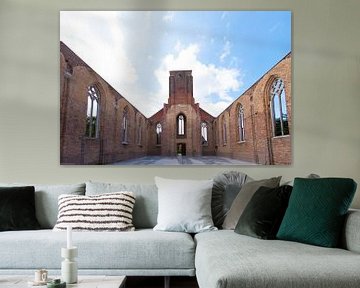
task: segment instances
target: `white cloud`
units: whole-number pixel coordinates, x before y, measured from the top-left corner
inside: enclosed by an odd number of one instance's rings
[[[124,47],[126,42],[124,30],[120,29],[121,25],[121,13],[109,11],[104,12],[86,11],[61,11],[60,39],[72,49],[81,58],[110,84],[116,88],[122,88],[119,92],[126,92],[130,87],[134,85],[138,79],[137,71],[125,51],[118,47]],[[122,70],[116,63],[121,63]]]
[[[178,52],[183,48],[181,42],[178,40],[175,45],[175,51]]]
[[[168,80],[170,70],[192,70],[194,79],[194,97],[201,107],[211,114],[216,116],[234,100],[230,95],[238,91],[242,84],[242,73],[239,69],[227,68],[204,62],[200,60],[200,47],[197,43],[187,44],[174,40],[174,49],[170,52],[162,50],[168,38],[165,34],[172,32],[167,30],[163,22],[172,19],[171,14],[163,12],[140,12],[134,13],[105,11],[101,12],[81,11],[62,11],[60,15],[60,39],[66,43],[71,49],[121,94],[142,112],[145,116],[149,117],[161,109],[168,98]],[[224,46],[222,53],[224,59],[229,56],[231,45],[229,41]]]
[[[225,58],[230,55],[231,45],[230,41],[227,40],[224,45],[220,56],[220,61],[223,62],[224,62]]]
[[[280,23],[277,23],[273,25],[269,30],[270,33],[273,33],[277,31],[280,27]]]
[[[202,108],[214,116],[216,116],[234,101],[229,92],[238,91],[243,84],[241,79],[243,75],[239,69],[220,67],[210,64],[202,63],[199,59],[200,47],[196,44],[191,44],[174,54],[168,54],[162,59],[160,67],[155,72],[156,77],[160,85],[160,89],[151,95],[152,102],[157,107],[166,101],[168,96],[168,83],[169,71],[174,70],[192,70],[195,100],[199,103]]]
[[[103,78],[107,82],[112,86],[131,103],[139,109],[145,116],[150,116],[153,109],[150,101],[143,101],[147,98],[151,84],[155,82],[153,71],[156,64],[157,68],[158,49],[159,45],[164,37],[161,30],[162,16],[164,13],[136,12],[138,13],[103,11],[62,11],[60,15],[60,39]]]
[[[172,22],[174,18],[174,16],[175,16],[173,11],[169,11],[162,17],[164,18],[162,18],[164,22]]]

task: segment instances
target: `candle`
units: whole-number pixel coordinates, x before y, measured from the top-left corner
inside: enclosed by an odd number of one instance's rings
[[[72,248],[72,226],[68,225],[70,226],[67,226],[67,247],[68,249]]]

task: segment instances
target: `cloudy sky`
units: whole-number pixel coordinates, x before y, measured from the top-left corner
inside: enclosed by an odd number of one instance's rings
[[[170,70],[192,70],[195,100],[205,110],[215,117],[227,107],[266,72],[291,50],[291,11],[115,11],[60,11],[60,39],[122,95],[140,110],[145,116],[149,117],[161,109],[168,98],[168,79]]]

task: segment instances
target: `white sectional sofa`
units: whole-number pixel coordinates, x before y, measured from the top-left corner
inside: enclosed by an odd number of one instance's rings
[[[237,234],[230,230],[222,230],[192,234],[181,232],[152,231],[157,221],[158,202],[156,185],[104,183],[89,182],[85,184],[69,185],[35,185],[35,200],[37,217],[41,225],[41,230],[13,231],[0,232],[0,275],[33,273],[35,269],[46,268],[50,274],[60,274],[61,257],[60,249],[66,245],[66,233],[53,231],[57,215],[57,199],[60,194],[92,195],[102,193],[120,191],[133,191],[136,197],[136,201],[133,214],[133,220],[136,230],[127,232],[73,232],[73,244],[78,247],[78,265],[80,274],[130,275],[139,276],[196,276],[200,288],[284,287],[288,288],[319,287],[358,287],[360,283],[360,211],[349,211],[344,227],[342,248],[326,248],[293,242],[277,240],[263,240]],[[0,186],[11,186],[14,184],[0,184]]]

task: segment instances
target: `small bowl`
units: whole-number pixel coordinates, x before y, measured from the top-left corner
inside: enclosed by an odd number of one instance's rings
[[[61,282],[61,280],[59,279],[54,279],[54,280],[47,283],[47,288],[66,288],[66,282]]]

